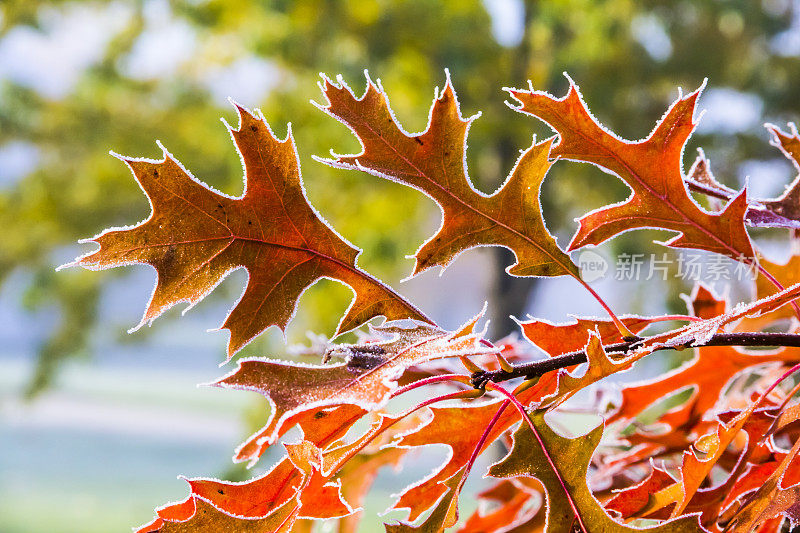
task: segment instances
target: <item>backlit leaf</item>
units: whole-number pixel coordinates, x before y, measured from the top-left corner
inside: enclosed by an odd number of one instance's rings
[[[404,328],[388,323],[373,330],[389,338],[385,341],[358,345],[339,345],[335,348],[348,360],[337,364],[313,365],[258,358],[239,360],[237,369],[214,384],[222,387],[257,391],[267,397],[272,407],[269,423],[259,432],[264,443],[272,442],[289,427],[288,423],[307,419],[303,413],[314,412],[311,416],[325,423],[326,414],[323,408],[345,405],[352,405],[364,410],[374,410],[384,405],[397,385],[397,381],[407,368],[424,362],[448,357],[465,356],[497,351],[479,344],[480,337],[472,333],[447,332],[431,326],[419,324],[410,328]],[[355,422],[358,410],[336,414]]]
[[[640,228],[659,228],[674,231],[677,235],[665,243],[670,246],[708,250],[739,260],[752,261],[754,252],[744,225],[744,218],[747,207],[746,192],[742,191],[719,213],[710,213],[701,208],[689,195],[683,180],[682,156],[685,145],[695,126],[693,115],[699,90],[679,99],[672,105],[647,138],[633,142],[621,139],[596,121],[583,101],[577,86],[571,83],[567,95],[560,99],[541,91],[509,89],[510,95],[519,102],[516,110],[535,116],[550,125],[559,135],[559,143],[552,149],[551,157],[590,163],[618,176],[631,188],[632,195],[623,202],[598,209],[581,218],[579,228],[567,249],[573,250],[589,245],[597,245],[623,232]]]
[[[532,419],[541,439],[541,446],[527,423],[523,423],[515,433],[513,447],[505,458],[491,467],[489,472],[491,476],[505,478],[522,476],[535,478],[545,486],[547,497],[547,528],[548,533],[572,531],[576,524],[588,533],[599,532],[607,533],[643,531],[684,533],[694,531],[702,531],[696,516],[687,516],[655,526],[640,528],[620,524],[611,518],[592,494],[587,485],[587,473],[592,454],[599,443],[603,430],[603,425],[598,426],[585,436],[572,439],[563,437],[551,429],[545,421],[543,412],[533,413]]]
[[[341,156],[322,161],[337,167],[362,170],[415,188],[436,201],[443,213],[441,228],[416,253],[415,274],[435,266],[445,267],[460,253],[475,246],[490,245],[505,246],[515,253],[517,262],[506,270],[515,276],[550,276],[569,275],[579,277],[578,268],[558,246],[545,227],[538,198],[542,182],[549,167],[551,140],[535,143],[521,155],[506,182],[494,193],[488,196],[476,190],[468,176],[466,166],[466,139],[469,126],[476,117],[462,118],[455,92],[448,78],[443,90],[437,94],[432,105],[426,130],[417,134],[407,134],[396,120],[389,106],[388,98],[382,88],[368,80],[365,94],[360,99],[340,80],[338,86],[325,78],[322,88],[328,103],[322,109],[348,126],[360,140],[363,150],[361,154]]]
[[[101,248],[77,259],[75,263],[94,270],[136,263],[150,264],[157,272],[157,285],[140,324],[149,323],[177,302],[196,304],[233,270],[244,266],[249,277],[245,291],[220,328],[231,331],[228,353],[229,357],[269,326],[276,325],[284,329],[294,314],[297,300],[308,287],[323,278],[337,280],[351,287],[355,294],[353,302],[337,328],[339,333],[354,329],[374,317],[382,315],[389,319],[411,318],[427,322],[426,317],[398,294],[355,266],[359,251],[337,234],[308,203],[303,189],[295,146],[290,133],[283,142],[275,138],[265,120],[238,106],[239,128],[229,129],[244,164],[245,190],[241,197],[235,198],[215,191],[193,177],[165,150],[163,160],[123,158],[150,200],[152,212],[148,219],[134,227],[108,230],[92,239]]]

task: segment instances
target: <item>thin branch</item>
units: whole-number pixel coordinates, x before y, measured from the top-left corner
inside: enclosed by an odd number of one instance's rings
[[[528,379],[537,377],[549,372],[563,368],[587,362],[587,356],[585,350],[579,350],[546,359],[518,365],[511,372],[502,370],[475,372],[470,379],[475,388],[482,388],[489,382],[497,383],[521,377]],[[721,333],[713,335],[707,342],[690,346],[672,346],[668,345],[657,347],[654,351],[668,349],[711,346],[773,347],[800,347],[800,334],[784,333]],[[624,342],[611,344],[604,346],[605,353],[613,353],[626,352],[637,347],[644,339],[636,337]]]
[[[731,195],[725,191],[720,190],[699,182],[688,177],[683,179],[690,190],[704,194],[718,199],[727,201],[731,199]]]

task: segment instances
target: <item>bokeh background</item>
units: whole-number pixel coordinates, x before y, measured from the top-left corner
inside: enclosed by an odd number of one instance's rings
[[[357,92],[363,90],[365,68],[386,87],[399,120],[409,132],[424,129],[434,88],[443,84],[448,67],[465,115],[483,112],[470,131],[468,163],[475,186],[489,193],[501,182],[532,135],[551,135],[544,125],[508,109],[501,87],[526,85],[563,95],[570,73],[598,118],[625,138],[644,138],[681,88],[691,91],[710,80],[699,105],[707,111],[686,152],[686,169],[702,145],[720,181],[738,188],[749,178],[751,196],[777,196],[796,172],[768,142],[762,122],[782,124],[800,118],[800,3],[789,0],[691,1],[619,0],[451,0],[358,1],[152,0],[78,1],[3,0],[0,4],[0,532],[123,531],[150,518],[153,506],[186,494],[178,475],[216,475],[238,480],[248,475],[227,460],[236,444],[265,420],[264,405],[254,394],[195,387],[223,374],[225,334],[203,332],[218,325],[244,285],[244,272],[234,273],[206,300],[178,321],[179,309],[130,336],[124,332],[138,321],[154,282],[153,270],[140,266],[95,273],[72,269],[56,273],[54,268],[91,248],[74,243],[107,227],[134,223],[148,216],[148,203],[123,164],[107,153],[158,158],[157,138],[199,178],[230,195],[242,192],[242,169],[220,118],[235,119],[227,98],[261,109],[280,137],[292,121],[309,199],[342,235],[364,249],[359,264],[399,289],[445,327],[454,327],[489,301],[490,333],[498,338],[514,330],[509,315],[566,320],[567,313],[599,314],[601,309],[569,280],[512,280],[502,273],[513,257],[503,250],[481,249],[465,253],[441,276],[432,271],[400,284],[413,266],[407,256],[439,225],[439,211],[431,201],[412,190],[363,174],[327,168],[310,157],[359,149],[350,132],[308,102],[319,99],[319,72],[342,76]],[[574,218],[597,206],[626,198],[627,187],[591,166],[558,162],[545,182],[542,198],[548,226],[564,246],[575,229]],[[681,311],[681,279],[639,285],[600,280],[596,287],[617,311],[633,313]],[[350,297],[348,289],[325,281],[305,294],[287,336],[290,343],[303,342],[307,330],[330,334]],[[441,449],[425,456],[411,473],[382,477],[368,505],[378,511],[392,503],[388,493],[425,474],[444,455]],[[621,253],[657,250],[649,242],[665,235],[644,230],[622,236],[597,250],[611,261]],[[282,356],[287,350],[279,332],[269,330],[240,354]],[[774,232],[756,235],[766,247],[786,235]],[[362,530],[380,530],[372,518]]]

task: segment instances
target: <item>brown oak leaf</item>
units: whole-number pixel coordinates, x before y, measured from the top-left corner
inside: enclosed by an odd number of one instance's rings
[[[233,270],[244,266],[249,277],[245,291],[220,328],[230,330],[229,357],[268,327],[275,325],[283,329],[293,316],[298,298],[310,286],[324,277],[341,282],[353,289],[355,297],[337,329],[337,333],[352,330],[376,316],[384,316],[389,320],[407,318],[429,321],[422,313],[390,288],[356,266],[359,251],[334,231],[307,201],[301,179],[298,159],[291,133],[282,142],[274,136],[265,120],[238,106],[239,122],[238,129],[229,129],[244,165],[245,191],[240,198],[231,197],[213,190],[193,177],[165,150],[161,161],[119,157],[128,165],[151,202],[152,212],[147,220],[131,228],[110,229],[91,239],[100,245],[99,249],[79,258],[73,263],[92,269],[101,269],[136,263],[150,264],[157,272],[157,285],[139,326],[150,322],[176,303],[187,302],[192,306],[202,299]]]
[[[788,258],[785,263],[773,262],[765,258],[760,258],[760,264],[780,283],[786,287],[800,282],[800,255],[796,254]],[[743,331],[753,331],[767,327],[780,320],[790,319],[796,316],[792,308],[787,306],[758,317],[744,319],[736,328]],[[756,298],[762,298],[773,294],[778,291],[775,286],[763,273],[759,273],[755,280]]]
[[[261,444],[272,442],[302,415],[302,419],[311,421],[302,413],[313,412],[312,417],[317,417],[322,408],[351,404],[363,410],[375,410],[385,404],[397,386],[397,381],[406,369],[414,365],[442,358],[497,352],[480,343],[480,336],[464,331],[452,333],[422,323],[406,328],[387,323],[372,330],[389,338],[385,341],[358,345],[338,345],[335,349],[346,358],[345,362],[326,365],[313,365],[257,358],[238,361],[238,368],[214,384],[221,387],[257,391],[268,399],[272,407],[269,421],[259,433]],[[347,420],[357,417],[357,412],[339,413]]]
[[[436,234],[417,250],[414,274],[435,266],[445,267],[460,253],[475,246],[498,245],[509,248],[516,256],[516,263],[507,269],[507,273],[518,276],[549,276],[570,275],[579,279],[579,269],[558,246],[545,227],[538,198],[541,185],[548,169],[551,141],[535,142],[520,157],[506,182],[490,196],[477,191],[468,177],[465,159],[467,131],[475,117],[462,118],[456,95],[448,76],[444,89],[435,96],[425,132],[407,134],[395,119],[383,88],[368,79],[365,94],[358,99],[340,78],[338,85],[325,78],[322,87],[327,103],[322,109],[348,126],[362,143],[363,152],[353,155],[335,155],[334,160],[319,159],[335,167],[360,170],[410,186],[426,194],[438,204],[443,214],[442,224]]]
[[[781,196],[771,200],[764,200],[759,202],[770,211],[791,220],[800,221],[800,175],[798,175]],[[785,132],[776,126],[768,124],[767,129],[774,135],[770,143],[779,148],[784,155],[792,162],[796,170],[800,171],[800,137],[794,124],[789,124],[790,133]]]

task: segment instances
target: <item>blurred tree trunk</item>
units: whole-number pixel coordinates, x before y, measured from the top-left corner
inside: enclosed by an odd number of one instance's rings
[[[493,271],[489,299],[491,303],[490,314],[491,321],[489,333],[492,339],[499,339],[519,329],[516,324],[510,316],[522,317],[530,300],[534,297],[538,278],[530,278],[512,277],[505,273],[505,269],[516,261],[514,254],[506,248],[494,247],[492,251],[493,261]],[[531,6],[525,6],[524,31],[520,42],[513,52],[513,58],[510,71],[512,84],[523,85],[528,78],[528,69],[531,51],[529,28],[531,20]],[[502,171],[510,172],[519,156],[520,146],[517,146],[518,140],[508,133],[499,137],[496,148]]]
[[[505,272],[505,268],[515,262],[514,254],[505,248],[495,247],[493,251],[493,262],[494,270],[490,296],[491,308],[491,314],[490,335],[492,339],[499,339],[519,329],[517,325],[510,317],[522,317],[529,301],[534,297],[538,279],[529,277],[524,278],[508,276]]]

